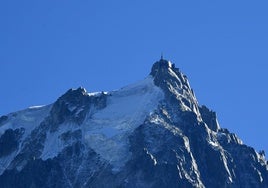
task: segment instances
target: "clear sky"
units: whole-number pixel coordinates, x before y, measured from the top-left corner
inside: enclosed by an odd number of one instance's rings
[[[43,1],[35,0],[9,0],[0,2],[0,115],[23,109],[29,106],[45,104],[50,104],[70,88],[84,87],[89,91],[107,91],[116,89],[144,78],[149,74],[152,64],[160,58],[161,52],[187,75],[198,99],[200,105],[204,104],[217,112],[221,127],[227,128],[238,135],[245,143],[254,147],[258,150],[264,149],[268,152],[267,122],[268,92],[268,1],[264,0],[253,1],[243,0],[205,1],[167,0],[75,0],[47,0]]]

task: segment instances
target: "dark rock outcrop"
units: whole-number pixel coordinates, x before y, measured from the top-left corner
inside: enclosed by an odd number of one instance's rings
[[[217,123],[217,118],[216,113],[208,109],[206,106],[202,105],[203,106],[199,107],[199,110],[201,114],[201,116],[203,120],[207,125],[210,129],[217,132],[220,128],[218,122]]]
[[[89,96],[84,88],[79,88],[75,90],[71,89],[69,90],[55,102],[51,110],[50,115],[51,119],[50,120],[50,124],[52,124],[51,129],[52,131],[56,131],[59,125],[65,122],[66,121],[71,121],[80,125],[84,120],[89,111],[99,110],[105,108],[106,106],[106,102],[107,96],[103,93],[101,93],[97,95]]]
[[[24,129],[22,128],[20,129],[16,129],[14,130],[10,129],[6,130],[4,134],[0,136],[0,158],[8,155],[15,151],[18,147],[20,140],[20,139],[24,132]]]

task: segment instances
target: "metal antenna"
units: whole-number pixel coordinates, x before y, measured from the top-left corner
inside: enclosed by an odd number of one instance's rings
[[[163,60],[163,52],[161,52],[161,60]]]

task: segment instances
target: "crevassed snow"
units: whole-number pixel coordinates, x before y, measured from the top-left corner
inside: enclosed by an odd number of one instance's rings
[[[118,169],[127,161],[130,154],[128,144],[128,133],[132,132],[136,128],[143,123],[147,115],[157,108],[159,101],[163,99],[164,95],[162,90],[154,85],[153,78],[150,76],[141,81],[123,88],[117,91],[110,92],[111,96],[107,100],[107,107],[102,110],[98,111],[91,117],[86,120],[83,127],[84,137],[87,142],[87,144],[105,159],[114,165],[114,170]]]

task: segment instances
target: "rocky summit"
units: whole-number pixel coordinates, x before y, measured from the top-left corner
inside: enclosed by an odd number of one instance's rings
[[[49,105],[32,107],[0,117],[0,188],[72,188],[89,187],[93,188],[110,187],[145,188],[154,187],[206,187],[210,188],[223,187],[268,187],[268,165],[264,152],[257,152],[251,147],[246,145],[233,133],[220,127],[215,113],[205,106],[200,106],[186,76],[170,62],[162,58],[153,64],[150,74],[143,80],[115,91],[105,92],[88,93],[84,88],[70,89],[54,103]]]

